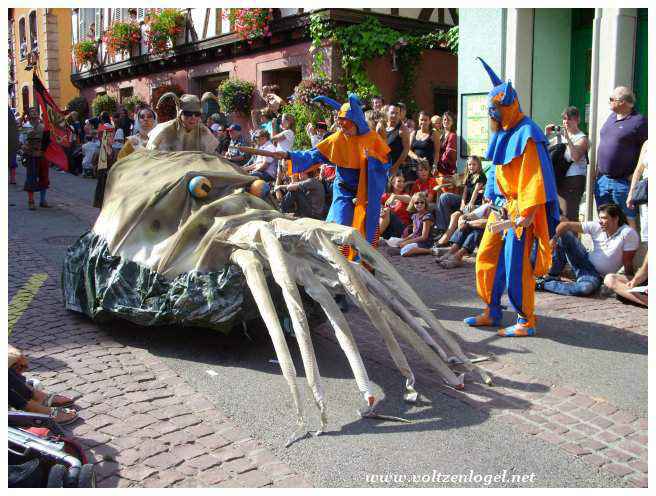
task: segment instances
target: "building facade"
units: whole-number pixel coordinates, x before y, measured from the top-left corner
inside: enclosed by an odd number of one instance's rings
[[[648,98],[647,78],[648,74],[647,9],[598,8],[594,9],[460,9],[459,27],[460,33],[458,63],[458,126],[461,136],[458,155],[460,168],[464,166],[467,154],[473,151],[480,153],[487,138],[487,117],[481,105],[490,85],[489,78],[475,57],[481,56],[503,78],[511,80],[519,95],[522,110],[542,128],[549,123],[561,124],[561,111],[568,105],[575,105],[581,112],[581,127],[590,137],[588,192],[595,176],[595,152],[601,126],[610,114],[608,97],[616,86],[627,86],[633,89],[637,97],[636,110],[646,115]],[[593,214],[592,194],[585,194],[586,202],[580,213],[588,218]]]
[[[8,10],[10,56],[9,100],[20,113],[26,112],[29,107],[36,104],[32,81],[33,72],[37,73],[59,107],[64,108],[69,100],[78,95],[80,91],[72,84],[70,59],[72,30],[70,9],[29,9],[13,8]]]
[[[221,9],[185,8],[188,20],[187,28],[175,50],[164,56],[150,54],[143,35],[140,48],[129,55],[112,57],[107,54],[100,33],[113,22],[129,18],[141,24],[142,34],[147,30],[144,21],[149,9],[77,9],[73,11],[73,44],[81,39],[94,37],[99,43],[99,65],[94,68],[73,66],[72,80],[88,101],[105,92],[120,100],[136,94],[149,103],[154,89],[165,84],[178,84],[185,92],[200,95],[206,91],[215,91],[222,80],[233,77],[256,83],[256,101],[263,85],[278,84],[282,98],[288,97],[303,78],[310,77],[312,70],[311,42],[307,31],[311,14],[320,12],[328,19],[340,24],[359,23],[368,15],[376,16],[385,25],[401,31],[427,32],[437,29],[445,30],[457,23],[457,12],[453,9],[274,9],[274,18],[270,25],[272,36],[249,45],[233,32]],[[420,107],[433,112],[451,102],[455,111],[457,76],[457,58],[444,48],[425,51],[420,67],[415,98]],[[369,63],[368,72],[387,100],[392,98],[400,79],[391,54]],[[324,70],[332,79],[338,79],[340,70],[338,49],[328,44],[322,49],[326,53]]]

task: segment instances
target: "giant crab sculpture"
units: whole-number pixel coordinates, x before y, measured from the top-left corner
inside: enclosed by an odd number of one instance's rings
[[[278,315],[281,306],[286,306],[298,344],[308,383],[321,416],[319,433],[327,427],[326,403],[304,306],[308,300],[323,310],[349,363],[360,391],[370,409],[375,402],[367,373],[350,327],[334,297],[348,295],[366,314],[380,334],[405,381],[405,400],[416,401],[415,378],[398,340],[406,341],[451,387],[463,388],[464,374],[456,375],[448,365],[457,361],[490,383],[490,376],[469,361],[450,332],[446,330],[391,264],[353,228],[306,218],[298,219],[279,212],[268,202],[251,193],[255,180],[221,159],[198,152],[136,151],[115,164],[108,177],[103,208],[92,230],[84,235],[67,252],[62,279],[66,307],[99,321],[118,317],[145,326],[168,324],[191,325],[227,330],[232,322],[250,319],[256,307],[269,333],[284,376],[291,390],[300,432],[306,427],[296,379],[296,372]],[[188,183],[200,175],[210,180],[203,199],[192,196]],[[347,261],[339,247],[347,244],[355,248],[364,264]],[[274,304],[275,297],[285,304]]]

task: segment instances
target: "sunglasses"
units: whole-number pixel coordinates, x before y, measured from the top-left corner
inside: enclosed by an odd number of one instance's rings
[[[201,112],[187,111],[182,111],[182,115],[183,115],[186,117],[199,117],[201,116]]]
[[[415,205],[422,204],[426,204],[426,202],[424,201],[415,201]]]
[[[618,98],[610,97],[609,100],[609,102],[618,102],[618,103],[622,101],[622,98]]]

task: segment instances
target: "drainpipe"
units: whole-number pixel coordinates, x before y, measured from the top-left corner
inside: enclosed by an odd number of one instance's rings
[[[591,78],[590,105],[590,117],[588,134],[590,143],[589,152],[589,165],[587,169],[586,186],[586,199],[585,220],[589,221],[593,220],[594,206],[594,189],[596,177],[596,161],[598,114],[599,74],[599,50],[601,21],[603,8],[596,8],[593,24],[592,43]]]

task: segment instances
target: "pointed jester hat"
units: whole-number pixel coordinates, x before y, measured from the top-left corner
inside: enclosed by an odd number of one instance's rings
[[[511,81],[503,82],[490,66],[481,58],[477,57],[488,74],[494,88],[488,93],[488,110],[490,117],[499,122],[501,122],[502,119],[499,111],[494,104],[496,103],[502,106],[508,106],[518,99],[517,93],[512,86]]]
[[[356,94],[349,94],[349,101],[342,104],[340,104],[333,99],[322,95],[313,98],[312,102],[320,102],[329,106],[338,111],[338,117],[351,120],[356,126],[358,130],[357,135],[363,135],[369,132],[370,130],[363,111],[362,110],[361,103]]]

